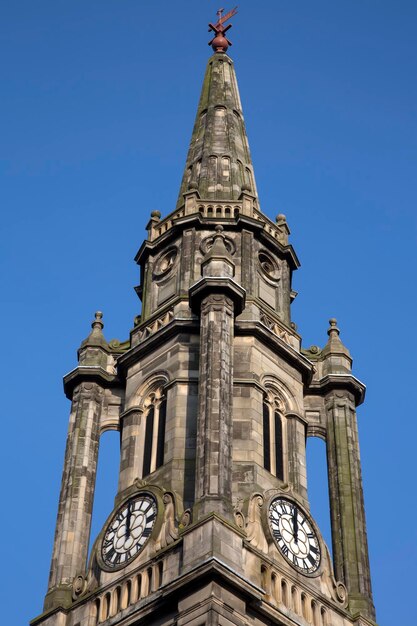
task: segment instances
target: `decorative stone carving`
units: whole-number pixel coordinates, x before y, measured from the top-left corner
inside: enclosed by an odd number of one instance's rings
[[[239,528],[244,529],[245,527],[245,518],[242,512],[243,500],[240,496],[237,500],[234,510],[234,516],[236,524]]]
[[[213,246],[215,239],[215,235],[213,235],[203,239],[200,245],[200,250],[204,256],[210,251]],[[236,251],[236,246],[233,240],[227,236],[223,236],[224,245],[228,253],[233,256]]]
[[[176,247],[172,247],[160,254],[156,260],[153,275],[156,280],[159,280],[166,277],[170,273],[174,266],[178,258],[178,250]]]
[[[289,333],[281,327],[278,323],[263,312],[260,312],[260,321],[270,330],[277,336],[290,346],[291,344],[291,337]]]
[[[142,341],[146,339],[153,334],[168,324],[174,317],[174,313],[172,309],[166,312],[166,313],[142,328],[137,334],[137,340]]]
[[[178,531],[175,520],[175,506],[172,494],[166,492],[163,497],[164,508],[162,526],[158,537],[156,541],[156,550],[163,549],[178,539]]]
[[[191,509],[186,509],[183,513],[180,520],[180,524],[179,525],[181,529],[185,528],[189,526],[192,520],[192,513]]]
[[[260,269],[262,273],[267,279],[275,282],[279,281],[280,277],[280,273],[278,264],[275,258],[270,254],[263,250],[258,253],[258,260]]]
[[[263,529],[261,518],[261,509],[265,499],[259,494],[254,494],[251,498],[249,504],[246,528],[247,534],[247,540],[256,548],[264,553],[268,553],[268,546]]]
[[[113,352],[120,353],[125,352],[129,350],[131,346],[130,339],[127,340],[123,342],[117,339],[113,339],[109,342],[109,346]]]
[[[72,585],[72,596],[73,600],[75,600],[79,597],[85,592],[86,588],[86,581],[83,575],[77,575],[74,579]]]

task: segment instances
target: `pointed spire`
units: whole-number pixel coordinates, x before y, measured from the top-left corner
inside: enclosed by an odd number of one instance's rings
[[[104,325],[102,321],[103,314],[100,310],[95,313],[95,318],[91,324],[92,330],[87,338],[82,342],[78,351],[79,365],[97,365],[105,368],[107,364],[107,354],[109,351],[109,346],[102,332]]]
[[[104,324],[102,321],[103,314],[100,310],[95,313],[95,318],[91,324],[92,330],[87,338],[82,342],[81,347],[96,346],[109,347],[104,337],[102,330],[104,328]]]
[[[184,204],[184,194],[191,190],[196,190],[202,199],[224,201],[238,200],[241,192],[245,191],[257,196],[256,186],[233,62],[223,51],[217,51],[208,61],[189,150],[177,204],[177,208]]]
[[[330,327],[327,332],[329,337],[328,341],[322,352],[322,354],[325,360],[324,367],[324,373],[341,374],[350,373],[352,364],[352,361],[349,350],[345,347],[340,338],[340,330],[337,326],[337,321],[334,317],[329,320]]]

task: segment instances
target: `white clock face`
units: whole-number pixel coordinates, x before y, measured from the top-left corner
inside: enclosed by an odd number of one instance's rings
[[[269,521],[272,534],[276,544],[280,551],[289,562],[298,570],[303,573],[309,574],[313,573],[319,568],[321,557],[319,541],[311,523],[306,515],[303,511],[296,503],[285,498],[278,497],[271,501],[269,512]]]
[[[147,494],[143,494],[132,498],[125,502],[112,519],[107,529],[103,540],[101,554],[103,561],[108,567],[117,568],[124,566],[129,562],[134,559],[141,550],[151,533],[155,522],[157,511],[156,502],[153,497]]]

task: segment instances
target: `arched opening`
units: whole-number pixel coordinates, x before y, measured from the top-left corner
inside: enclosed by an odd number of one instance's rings
[[[314,626],[319,626],[320,622],[319,608],[317,604],[313,599],[311,603],[312,621]]]
[[[117,491],[117,487],[120,461],[120,435],[118,431],[114,430],[110,430],[103,433],[100,438],[99,451],[96,479],[90,538],[89,553],[91,553],[92,546],[104,523],[114,507],[114,498]]]
[[[210,156],[208,160],[208,180],[211,188],[217,179],[217,157],[215,156]],[[211,189],[208,190],[213,190],[213,188]]]
[[[298,596],[297,589],[294,585],[291,588],[291,607],[294,612],[298,614],[299,614],[298,600]]]
[[[270,439],[270,432],[269,407],[268,405],[264,400],[263,405],[263,448],[264,464],[264,468],[269,471],[271,470]]]
[[[263,588],[266,593],[268,593],[268,571],[266,567],[267,566],[262,565],[261,568],[261,583]]]
[[[143,463],[142,476],[145,477],[160,467],[164,462],[165,435],[166,421],[166,398],[163,394],[163,387],[150,394],[147,403],[147,408],[144,414],[143,453]]]
[[[153,572],[151,567],[147,569],[148,581],[148,593],[151,593],[153,590]]]
[[[105,621],[109,617],[110,611],[111,596],[109,592],[108,592],[104,595],[103,600],[101,606],[101,621]]]
[[[158,564],[158,571],[159,583],[159,587],[162,586],[163,582],[163,561],[160,561]]]
[[[284,480],[284,448],[283,417],[277,406],[279,406],[279,401],[275,396],[273,392],[269,392],[264,396],[263,407],[263,443],[264,465],[265,469],[281,480]]]
[[[146,419],[144,446],[143,476],[147,476],[151,471],[152,449],[152,443],[154,427],[155,410],[153,405],[149,409],[145,419]]]
[[[330,504],[329,498],[326,444],[322,438],[315,437],[308,437],[306,451],[307,473],[308,498],[310,503],[311,513],[316,522],[327,545],[331,553],[332,550],[331,529]]]
[[[93,612],[92,617],[95,621],[97,625],[100,621],[100,600],[101,599],[97,598],[94,603],[93,608]]]
[[[277,603],[281,602],[280,601],[280,591],[281,591],[278,578],[276,574],[272,572],[271,579],[271,594]]]
[[[288,607],[289,605],[288,590],[288,586],[285,580],[286,579],[281,579],[281,595],[282,603],[286,606]]]
[[[276,476],[282,480],[284,480],[283,453],[283,440],[282,423],[282,419],[278,411],[275,411],[274,415],[275,437],[275,472]]]
[[[307,597],[303,592],[301,595],[301,609],[302,617],[306,619],[307,621],[309,618],[309,609],[308,604]]]
[[[119,612],[121,603],[121,590],[120,586],[117,586],[113,592],[112,597],[110,611],[110,616],[114,616],[115,615]]]
[[[221,161],[222,167],[222,181],[225,182],[229,182],[230,180],[230,159],[227,157],[223,157]]]
[[[130,604],[131,592],[131,582],[132,581],[128,580],[123,587],[123,591],[121,596],[120,605],[120,609],[122,610],[126,609],[129,605]]]

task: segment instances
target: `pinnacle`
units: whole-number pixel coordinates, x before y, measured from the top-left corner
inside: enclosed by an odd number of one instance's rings
[[[350,372],[352,361],[350,352],[340,339],[340,330],[337,325],[337,320],[334,318],[330,318],[329,323],[329,327],[327,332],[329,337],[327,343],[322,352],[323,356],[326,360],[326,368],[329,373],[345,373]]]
[[[87,338],[81,343],[81,348],[92,346],[91,347],[95,346],[108,347],[108,345],[105,339],[102,331],[104,327],[104,323],[102,322],[103,314],[101,311],[96,311],[94,319],[91,324],[92,330]]]

